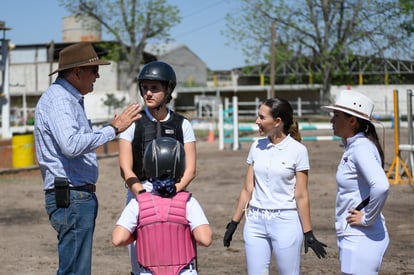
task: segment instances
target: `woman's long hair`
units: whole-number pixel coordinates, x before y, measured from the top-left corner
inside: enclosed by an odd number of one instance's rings
[[[381,164],[384,169],[384,152],[379,140],[379,138],[377,134],[375,126],[370,121],[363,119],[357,117],[358,121],[359,129],[358,127],[357,132],[363,132],[368,139],[373,142],[377,149],[380,155],[381,159]]]
[[[301,135],[299,129],[299,125],[297,120],[293,118],[293,110],[290,104],[287,100],[279,98],[268,98],[263,104],[267,106],[271,109],[270,112],[273,118],[275,119],[279,116],[283,122],[284,126],[283,130],[286,135],[289,134],[296,140],[300,142],[301,140]]]
[[[362,118],[356,117],[358,122],[358,129],[356,129],[356,133],[362,132],[371,142],[373,142],[377,149],[379,153],[381,160],[381,164],[384,169],[384,152],[379,140],[378,133],[377,135],[376,129],[372,122]],[[344,112],[346,116],[350,117],[353,115]]]

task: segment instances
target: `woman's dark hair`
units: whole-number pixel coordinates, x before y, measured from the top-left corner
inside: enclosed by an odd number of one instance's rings
[[[357,118],[359,127],[358,126],[357,132],[362,132],[369,140],[373,142],[377,149],[379,153],[381,160],[381,164],[384,169],[384,152],[380,143],[379,140],[376,130],[375,126],[369,121],[358,117],[355,118]],[[345,115],[350,116],[352,115],[345,113],[344,112]]]
[[[271,98],[266,100],[263,104],[267,106],[271,109],[270,112],[273,118],[276,119],[278,116],[283,122],[284,126],[283,130],[285,134],[289,134],[296,140],[300,142],[301,140],[301,135],[299,130],[299,126],[297,120],[293,118],[293,110],[290,104],[287,100],[279,98]]]

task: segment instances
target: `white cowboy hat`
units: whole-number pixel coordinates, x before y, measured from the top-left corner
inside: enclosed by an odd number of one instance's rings
[[[320,108],[331,111],[334,110],[338,110],[357,117],[373,122],[378,122],[372,118],[372,114],[374,107],[374,103],[370,98],[363,94],[354,90],[344,90],[339,93],[336,99],[335,104],[330,106],[323,106]]]

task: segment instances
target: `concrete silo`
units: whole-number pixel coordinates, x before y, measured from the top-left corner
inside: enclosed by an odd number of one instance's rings
[[[98,21],[93,18],[89,17],[76,18],[75,16],[66,16],[68,17],[63,17],[62,22],[62,42],[68,43],[75,42],[94,42],[101,41],[101,27]]]

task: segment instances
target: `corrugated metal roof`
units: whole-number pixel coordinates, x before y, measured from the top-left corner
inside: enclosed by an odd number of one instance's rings
[[[185,45],[184,44],[177,43],[173,44],[147,44],[144,50],[146,52],[156,56],[162,56],[168,53],[180,48],[185,47]]]

